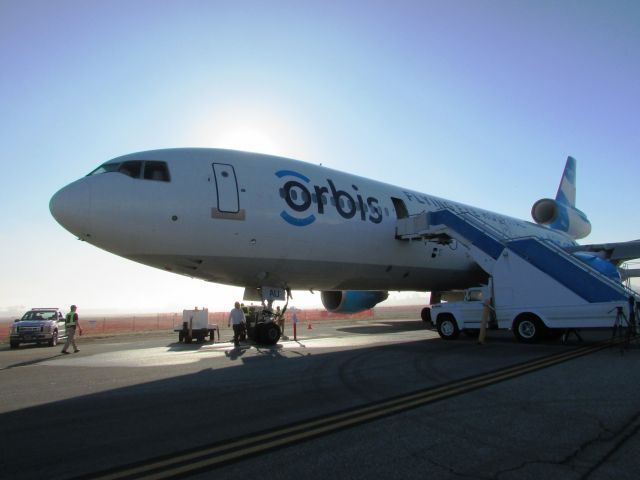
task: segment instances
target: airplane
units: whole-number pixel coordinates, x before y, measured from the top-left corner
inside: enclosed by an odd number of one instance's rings
[[[432,302],[444,294],[487,283],[487,275],[455,241],[400,241],[396,235],[397,220],[408,216],[446,208],[458,213],[468,212],[509,238],[531,236],[544,239],[571,251],[603,273],[620,279],[618,266],[625,261],[640,256],[640,240],[622,244],[578,245],[576,240],[586,237],[592,229],[587,216],[575,207],[576,160],[569,156],[555,199],[541,199],[532,206],[533,223],[434,196],[296,160],[269,155],[215,148],[177,148],[138,152],[110,159],[83,177],[60,189],[50,200],[50,210],[55,220],[79,239],[127,259],[170,272],[217,283],[245,287],[245,298],[265,288],[320,291],[322,303],[328,311],[351,313],[368,309],[385,300],[389,291],[431,291]]]

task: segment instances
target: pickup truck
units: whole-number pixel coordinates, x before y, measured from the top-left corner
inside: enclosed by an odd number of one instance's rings
[[[461,331],[471,336],[477,336],[479,332],[484,306],[483,300],[487,297],[487,287],[479,287],[477,288],[471,288],[465,291],[463,300],[459,301],[450,301],[442,303],[433,304],[429,307],[429,311],[423,313],[423,317],[426,316],[436,328],[441,338],[448,340],[452,340],[458,337]]]
[[[45,343],[51,346],[56,346],[59,340],[66,338],[65,319],[60,309],[53,307],[45,308],[33,308],[25,313],[21,319],[16,319],[12,325],[10,331],[10,348],[18,348],[21,343],[34,343],[41,344]]]

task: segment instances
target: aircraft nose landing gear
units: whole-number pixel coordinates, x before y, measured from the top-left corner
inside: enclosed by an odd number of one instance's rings
[[[272,311],[266,310],[258,310],[250,311],[247,317],[247,337],[259,344],[268,345],[273,345],[277,343],[281,336],[281,331],[278,325],[275,321],[275,316]]]

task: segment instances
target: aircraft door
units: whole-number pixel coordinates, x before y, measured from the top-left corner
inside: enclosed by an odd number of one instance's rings
[[[233,165],[218,163],[212,163],[213,168],[217,194],[218,209],[220,212],[235,213],[239,213],[239,196],[237,180]]]
[[[395,211],[396,211],[396,215],[398,219],[405,218],[407,218],[409,215],[407,208],[403,200],[398,198],[392,197],[391,198]]]

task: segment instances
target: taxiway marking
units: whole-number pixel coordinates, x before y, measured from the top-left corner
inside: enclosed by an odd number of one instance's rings
[[[121,467],[80,477],[104,480],[137,479],[157,480],[185,476],[205,471],[274,449],[314,438],[347,428],[399,413],[447,398],[453,397],[562,363],[566,361],[599,351],[611,345],[609,341],[560,353],[438,386],[432,387],[336,413],[250,435],[237,439],[226,440],[215,444],[149,460],[136,464]]]

